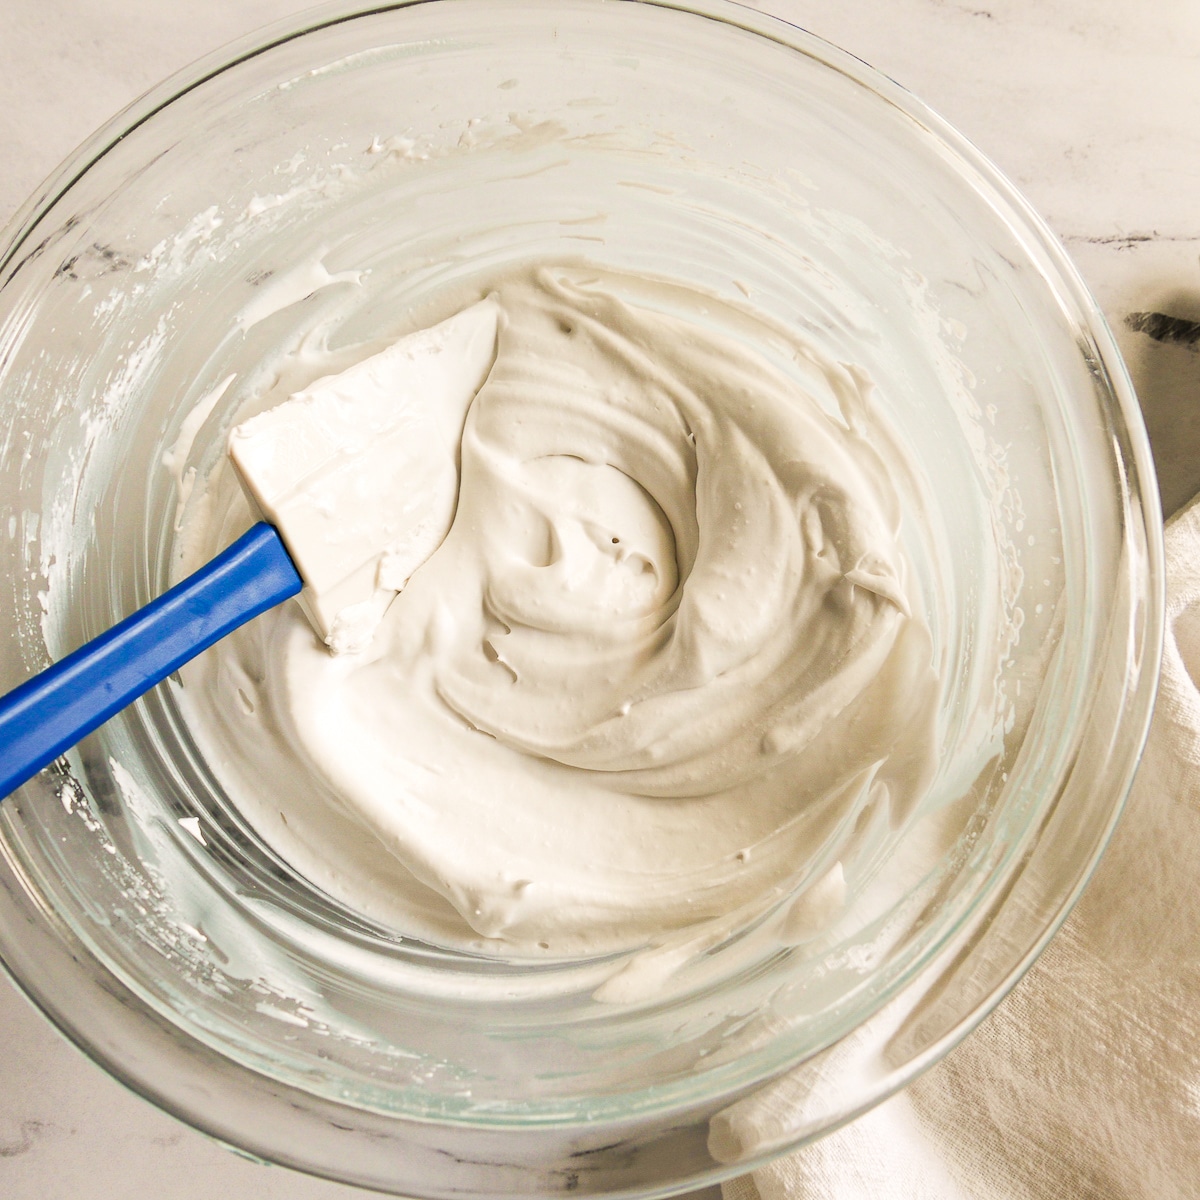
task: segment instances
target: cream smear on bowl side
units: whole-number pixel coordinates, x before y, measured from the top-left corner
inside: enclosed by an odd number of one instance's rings
[[[299,873],[351,907],[409,934],[506,955],[577,955],[631,950],[679,930],[679,953],[747,924],[800,887],[819,882],[823,925],[844,893],[840,865],[870,809],[903,823],[934,774],[939,686],[918,590],[900,538],[902,493],[914,487],[915,470],[871,402],[872,381],[748,309],[678,284],[572,264],[535,264],[503,274],[484,289],[500,312],[495,363],[465,418],[457,509],[447,539],[402,587],[365,649],[333,655],[296,607],[288,604],[240,631],[184,670],[183,705],[189,725],[234,802]],[[188,545],[204,553],[252,518],[228,463],[219,461],[184,526]]]

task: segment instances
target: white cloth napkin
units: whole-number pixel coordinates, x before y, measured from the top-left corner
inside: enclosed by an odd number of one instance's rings
[[[1200,503],[1195,502],[1166,526],[1167,626],[1162,678],[1148,743],[1123,819],[1091,883],[1065,925],[1019,986],[961,1046],[906,1090],[851,1125],[788,1157],[723,1186],[724,1200],[1136,1200],[1200,1198],[1200,554]]]

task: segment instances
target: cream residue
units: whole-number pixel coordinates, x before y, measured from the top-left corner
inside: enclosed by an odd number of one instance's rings
[[[929,784],[939,686],[930,666],[930,641],[899,533],[907,462],[875,410],[867,377],[738,307],[678,286],[576,267],[531,268],[502,278],[490,292],[501,313],[495,363],[470,408],[461,442],[458,506],[447,537],[390,606],[370,645],[360,653],[332,657],[293,604],[266,614],[185,669],[185,713],[234,801],[295,868],[344,902],[411,933],[503,953],[594,953],[635,948],[676,931],[742,925],[806,884],[823,880],[822,913],[843,893],[839,860],[867,809],[886,808],[900,822]],[[216,550],[250,515],[225,463],[212,474],[201,546]]]
[[[258,291],[254,299],[243,308],[238,318],[238,325],[244,332],[286,308],[332,285],[342,283],[359,283],[364,272],[353,270],[331,273],[317,255],[280,274],[266,277],[258,282]]]
[[[188,458],[197,435],[237,375],[231,373],[218,385],[207,392],[191,407],[181,424],[179,432],[171,448],[162,454],[162,463],[172,474],[176,487],[176,509],[173,527],[176,532],[181,531],[183,515],[196,480],[196,467],[188,465]]]

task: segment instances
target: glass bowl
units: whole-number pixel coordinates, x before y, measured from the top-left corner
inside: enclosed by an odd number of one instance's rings
[[[177,490],[217,461],[228,426],[278,354],[331,318],[339,287],[316,276],[247,331],[237,315],[302,261],[361,275],[360,298],[336,318],[338,344],[372,343],[440,289],[530,256],[579,259],[666,276],[748,303],[874,376],[890,425],[917,465],[923,509],[904,514],[943,685],[937,773],[920,807],[899,825],[865,828],[842,910],[783,940],[741,930],[649,998],[614,1005],[592,995],[611,962],[519,962],[430,946],[373,923],[296,874],[231,803],[181,718],[177,680],[157,689],[0,805],[0,956],[19,985],[64,1033],[115,1076],[168,1111],[247,1153],[335,1179],[411,1196],[661,1195],[725,1178],[835,1128],[906,1084],[969,1032],[1012,986],[1061,922],[1103,849],[1135,768],[1152,704],[1162,627],[1160,512],[1141,418],[1109,330],[1054,238],[994,169],[918,101],[853,58],[780,21],[719,0],[678,4],[621,0],[436,0],[410,4],[329,6],[203,61],[139,101],[84,145],[18,216],[0,245],[0,620],[5,690],[164,589],[178,556]],[[240,381],[212,405],[199,403],[233,372]],[[176,480],[162,465],[164,451],[183,449]]]

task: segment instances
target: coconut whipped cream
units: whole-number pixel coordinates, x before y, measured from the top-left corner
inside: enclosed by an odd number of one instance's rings
[[[870,810],[902,821],[929,784],[939,686],[900,527],[907,460],[874,407],[870,379],[741,307],[681,286],[569,264],[522,268],[486,288],[498,316],[494,360],[461,425],[457,502],[446,538],[401,588],[366,646],[332,655],[296,605],[283,605],[227,639],[184,670],[185,715],[232,799],[291,866],[337,898],[405,933],[506,954],[580,954],[630,949],[674,931],[738,927],[808,884],[827,885]],[[252,516],[227,463],[211,474],[191,542],[203,552],[216,548]],[[413,498],[397,476],[392,503],[402,510]],[[354,390],[354,367],[325,385]]]

